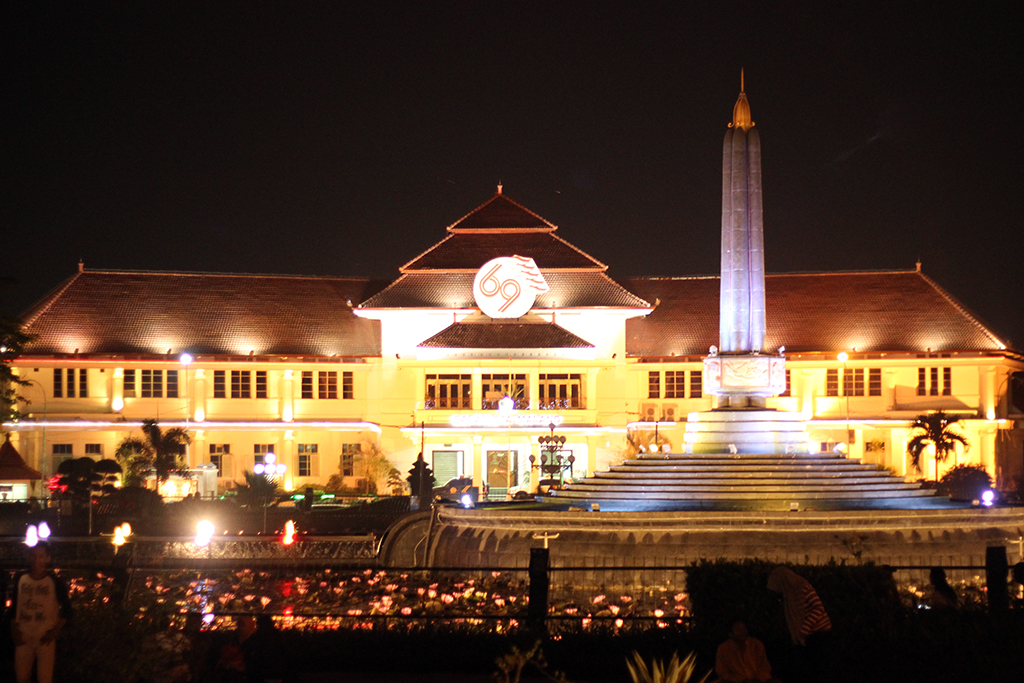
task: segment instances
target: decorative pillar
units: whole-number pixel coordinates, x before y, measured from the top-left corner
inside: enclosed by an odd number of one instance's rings
[[[597,410],[597,379],[598,369],[592,368],[587,371],[586,393],[581,408]]]
[[[110,408],[112,412],[118,413],[122,412],[124,405],[124,393],[123,388],[124,368],[118,367],[113,369],[112,384],[110,392]]]
[[[193,417],[196,422],[204,422],[206,419],[206,382],[204,369],[199,368],[195,370],[194,384],[195,382],[195,390],[193,398]]]
[[[292,422],[294,418],[294,371],[291,369],[286,369],[283,374],[279,401],[279,411],[282,421],[287,422]]]
[[[996,417],[996,401],[995,392],[996,380],[995,382],[996,373],[995,368],[987,368],[980,371],[980,378],[979,405],[981,416],[987,420],[994,420]]]

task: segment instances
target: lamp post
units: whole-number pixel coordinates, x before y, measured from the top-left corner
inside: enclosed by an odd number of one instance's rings
[[[43,396],[44,408],[41,449],[40,454],[40,470],[43,478],[44,486],[48,485],[49,479],[48,474],[47,459],[45,451],[48,400],[45,388],[38,380],[33,378],[24,380],[26,383],[33,383],[39,386]]]
[[[565,459],[559,453],[566,441],[566,436],[554,436],[555,424],[549,424],[550,435],[538,437],[538,442],[540,446],[540,466],[536,465],[536,457],[530,454],[531,469],[539,469],[541,475],[553,475],[558,474],[560,484],[564,482],[564,469],[571,470],[576,458],[571,454]]]

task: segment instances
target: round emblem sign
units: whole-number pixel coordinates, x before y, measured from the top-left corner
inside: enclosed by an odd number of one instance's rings
[[[486,263],[477,273],[474,281],[473,290],[475,300],[482,312],[492,318],[518,318],[527,313],[533,306],[537,294],[549,292],[549,287],[532,258],[517,256],[496,258]]]

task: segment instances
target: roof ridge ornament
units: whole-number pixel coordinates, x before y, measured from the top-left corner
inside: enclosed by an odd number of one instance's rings
[[[744,71],[741,67],[741,90],[737,101],[734,106],[733,119],[729,126],[739,128],[746,132],[755,125],[751,117],[750,108],[745,94]]]
[[[497,195],[502,195],[503,185],[500,179],[497,185]]]

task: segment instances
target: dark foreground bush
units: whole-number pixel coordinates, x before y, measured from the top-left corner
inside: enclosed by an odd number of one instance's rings
[[[980,465],[973,465],[961,464],[953,467],[942,477],[937,488],[939,495],[947,495],[956,500],[980,500],[983,491],[992,487],[992,479],[984,467]]]

